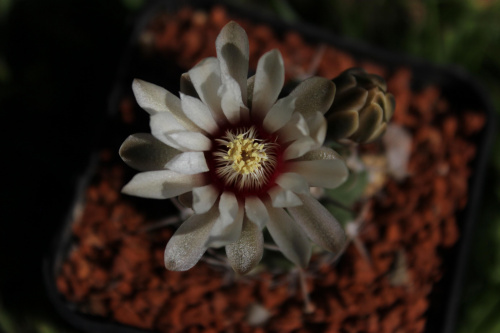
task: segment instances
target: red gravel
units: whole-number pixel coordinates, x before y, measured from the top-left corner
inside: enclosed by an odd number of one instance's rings
[[[250,41],[250,68],[255,69],[258,57],[271,48],[279,48],[283,55],[288,79],[306,75],[316,56],[319,64],[314,74],[332,78],[349,67],[360,66],[386,77],[390,90],[397,100],[394,122],[402,125],[413,134],[412,152],[409,164],[410,177],[401,183],[389,179],[383,191],[372,199],[372,211],[361,236],[371,257],[372,266],[351,245],[336,267],[317,263],[318,268],[307,276],[312,299],[316,309],[312,314],[304,314],[302,300],[297,288],[297,279],[265,272],[249,277],[235,277],[201,262],[188,272],[170,272],[163,268],[163,250],[173,230],[169,227],[145,233],[142,228],[151,222],[149,215],[135,199],[120,194],[120,189],[127,180],[127,167],[108,149],[103,150],[100,166],[94,180],[87,189],[83,213],[73,224],[74,246],[63,265],[57,280],[58,289],[67,300],[77,304],[81,312],[112,318],[121,323],[166,332],[421,332],[425,326],[430,292],[443,273],[441,253],[460,238],[455,216],[467,203],[468,179],[471,173],[470,163],[477,151],[470,138],[484,126],[484,114],[471,110],[453,110],[437,86],[429,86],[419,91],[410,91],[412,73],[407,69],[390,70],[373,63],[358,62],[349,55],[330,46],[310,45],[298,33],[290,32],[280,39],[268,27],[239,21],[248,33]],[[162,55],[187,69],[204,57],[215,55],[214,38],[229,19],[222,8],[215,8],[208,14],[185,9],[175,15],[159,15],[141,37],[143,51]],[[269,311],[271,318],[260,327],[250,326],[246,320],[251,304],[260,304]],[[123,122],[130,125],[141,112],[130,97],[124,97],[120,107]]]

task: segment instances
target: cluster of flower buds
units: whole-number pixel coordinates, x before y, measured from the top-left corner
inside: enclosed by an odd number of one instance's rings
[[[340,75],[332,80],[336,86],[336,95],[333,103],[326,115],[328,122],[328,137],[333,140],[348,139],[360,143],[367,143],[376,140],[384,133],[388,123],[394,112],[395,106],[395,100],[393,95],[387,92],[387,88],[385,80],[378,75],[366,73],[365,70],[358,68],[352,68],[345,71]]]

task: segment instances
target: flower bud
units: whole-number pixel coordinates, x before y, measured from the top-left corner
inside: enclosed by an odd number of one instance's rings
[[[381,136],[385,131],[388,122],[392,116],[395,108],[395,100],[393,95],[386,92],[387,88],[385,80],[378,75],[366,73],[363,69],[357,68],[352,68],[345,71],[340,75],[332,80],[336,85],[336,95],[333,103],[326,115],[328,122],[328,138],[335,140],[347,138],[360,143],[367,143],[373,141]]]

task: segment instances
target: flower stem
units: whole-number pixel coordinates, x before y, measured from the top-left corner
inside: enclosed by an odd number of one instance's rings
[[[207,257],[203,257],[199,260],[201,260],[211,265],[222,267],[226,269],[230,268],[229,267],[227,263],[223,261],[213,258]]]
[[[315,311],[315,307],[311,301],[309,295],[304,269],[298,268],[299,277],[301,290],[304,303],[304,313],[309,314],[313,313]]]
[[[183,220],[178,216],[172,216],[165,218],[151,223],[145,226],[140,229],[140,232],[148,232],[168,226],[176,224],[181,222]]]
[[[274,251],[278,251],[278,252],[280,251],[279,247],[273,244],[264,243],[263,248],[269,250]]]

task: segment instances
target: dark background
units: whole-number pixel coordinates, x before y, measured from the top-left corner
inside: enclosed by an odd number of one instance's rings
[[[59,229],[73,198],[76,181],[88,165],[88,157],[97,141],[100,125],[106,114],[108,97],[136,17],[146,0],[0,0],[0,116],[2,157],[0,237],[0,332],[75,332],[60,320],[45,295],[41,270],[43,258],[49,249],[55,232]],[[479,79],[490,92],[498,109],[500,99],[494,92],[500,91],[500,23],[500,5],[498,1],[451,0],[434,1],[330,0],[308,1],[260,0],[251,4],[289,21],[303,21],[381,47],[422,57],[430,61],[445,64],[453,63],[465,68]],[[470,275],[463,297],[459,332],[500,332],[500,320],[495,314],[500,312],[500,216],[497,206],[500,196],[499,176],[500,157],[494,153],[490,166],[481,215],[478,219],[475,245],[471,257]],[[235,2],[243,6],[251,1],[240,0]]]
[[[0,323],[5,331],[20,332],[59,332],[53,325],[57,318],[45,294],[41,272],[42,260],[71,203],[77,178],[88,165],[88,158],[96,139],[96,135],[107,109],[107,100],[123,50],[129,37],[133,15],[122,1],[56,0],[13,1],[3,17],[1,29],[1,53],[5,71],[0,90],[3,165],[0,240],[0,307],[3,319]]]

